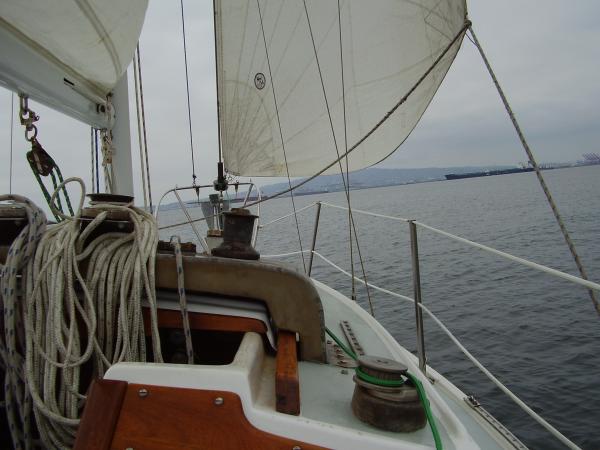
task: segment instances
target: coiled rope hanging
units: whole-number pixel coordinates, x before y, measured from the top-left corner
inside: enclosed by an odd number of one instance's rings
[[[1,195],[0,202],[9,202],[24,209],[26,214],[28,223],[21,231],[9,249],[4,266],[0,264],[0,311],[2,312],[0,322],[0,367],[4,372],[4,389],[5,409],[11,437],[15,448],[31,448],[26,443],[31,443],[31,423],[32,405],[23,370],[26,338],[23,331],[24,309],[19,297],[18,275],[21,274],[21,291],[33,285],[33,259],[37,245],[46,229],[46,217],[43,211],[26,198],[16,195]]]
[[[82,179],[71,178],[60,184],[52,196],[50,205],[54,213],[60,215],[63,221],[49,228],[39,241],[34,258],[31,249],[21,288],[25,300],[18,303],[16,316],[24,319],[23,334],[20,341],[3,343],[11,352],[3,351],[3,358],[12,384],[21,388],[16,396],[10,424],[13,441],[17,448],[31,448],[35,442],[31,432],[34,418],[39,437],[46,446],[68,448],[73,445],[88,386],[93,378],[102,377],[107,369],[119,361],[146,361],[146,345],[142,310],[143,300],[147,301],[151,315],[152,353],[156,362],[162,362],[156,315],[156,302],[154,269],[158,230],[152,215],[130,205],[96,204],[94,208],[103,210],[81,231],[81,217],[85,188]],[[58,191],[71,182],[79,183],[83,192],[75,216],[67,216],[57,211],[54,202]],[[93,232],[104,222],[111,211],[126,212],[134,228],[131,233],[115,232],[102,234],[90,241]],[[14,268],[18,261],[12,259],[28,248],[30,234],[41,235],[39,226],[33,228],[13,243],[6,267]],[[2,286],[9,285],[9,304],[16,305],[16,278],[18,270],[2,271]]]

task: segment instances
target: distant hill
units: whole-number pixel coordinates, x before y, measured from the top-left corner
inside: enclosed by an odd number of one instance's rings
[[[424,168],[404,169],[369,168],[349,173],[350,189],[359,189],[417,183],[444,180],[447,173],[465,173],[490,170],[498,170],[510,168],[512,166],[470,166],[466,167]],[[344,188],[340,174],[320,176],[297,189],[294,193],[303,194],[315,193],[324,191],[329,192],[342,191]],[[269,196],[286,189],[289,187],[287,181],[260,187],[264,195]],[[292,185],[299,184],[303,180],[293,180]]]

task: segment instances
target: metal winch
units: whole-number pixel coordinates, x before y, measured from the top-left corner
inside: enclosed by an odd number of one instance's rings
[[[358,358],[357,372],[354,378],[355,388],[352,400],[352,409],[356,417],[366,423],[383,430],[397,432],[412,432],[423,428],[427,422],[425,411],[418,394],[417,388],[406,378],[407,368],[398,362],[387,358],[367,355]]]
[[[229,212],[223,213],[224,219],[223,242],[211,251],[212,255],[221,257],[254,260],[259,259],[260,255],[252,246],[252,238],[254,230],[254,223],[257,217],[251,214],[249,210],[241,208],[234,208]]]

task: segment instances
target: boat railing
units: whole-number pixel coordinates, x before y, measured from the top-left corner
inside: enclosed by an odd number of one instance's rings
[[[531,417],[562,443],[570,448],[580,448],[534,411],[490,372],[478,359],[474,357],[458,339],[431,310],[422,303],[420,281],[420,266],[418,252],[418,227],[427,230],[447,238],[484,251],[520,264],[596,291],[600,291],[600,284],[571,275],[560,271],[464,238],[436,228],[415,220],[375,213],[352,208],[352,213],[364,215],[394,221],[406,223],[409,227],[411,248],[411,259],[413,278],[413,297],[400,294],[378,286],[350,273],[320,253],[315,250],[322,206],[348,211],[347,207],[319,201],[310,204],[298,210],[294,213],[282,216],[263,224],[261,228],[274,224],[294,215],[316,207],[316,213],[311,250],[295,251],[273,255],[262,255],[261,258],[282,258],[309,253],[309,261],[306,273],[311,274],[314,256],[318,258],[341,273],[372,289],[391,296],[415,304],[417,350],[420,369],[425,373],[427,367],[424,340],[424,333],[422,312],[426,313],[469,360],[493,383]]]
[[[179,194],[180,191],[193,190],[199,195],[199,190],[208,188],[213,189],[214,185],[190,185],[192,186],[179,187],[177,186],[165,192],[161,197],[154,213],[155,220],[158,222],[159,215],[162,202],[167,195],[174,194],[180,209],[186,217],[187,221],[161,226],[158,228],[161,230],[179,227],[185,225],[189,225],[201,246],[202,246],[205,252],[210,253],[208,245],[205,239],[197,228],[196,223],[210,220],[208,219],[216,218],[222,214],[220,213],[193,219],[187,207]],[[252,182],[235,183],[236,187],[243,186],[249,186],[242,205],[243,208],[247,205],[253,190],[257,191],[257,214],[258,218],[255,222],[252,241],[252,246],[256,245],[256,241],[258,234],[258,230],[260,227],[260,208],[262,201],[262,194],[260,188]]]

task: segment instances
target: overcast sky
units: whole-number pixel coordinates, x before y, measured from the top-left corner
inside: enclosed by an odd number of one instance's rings
[[[468,3],[474,27],[539,161],[573,161],[581,158],[581,153],[600,152],[600,73],[600,3],[596,0],[513,0],[493,1],[479,0]],[[417,167],[504,164],[516,164],[526,159],[485,68],[473,45],[465,39],[463,47],[437,95],[420,123],[401,149],[379,166],[385,167]],[[191,183],[191,170],[179,1],[151,0],[141,40],[142,62],[153,194],[155,199],[167,189]],[[215,178],[217,147],[212,7],[212,0],[190,1],[185,1],[188,52],[197,173],[202,184]],[[40,141],[61,167],[65,176],[79,175],[89,182],[90,176],[89,127],[34,103],[34,108],[41,117],[38,127]],[[27,148],[20,125],[14,121],[14,146],[13,192],[22,193],[41,203],[41,196],[25,159]],[[10,92],[0,89],[0,192],[8,192],[9,166],[10,130]],[[136,195],[141,201],[136,130],[132,129],[133,139]]]

